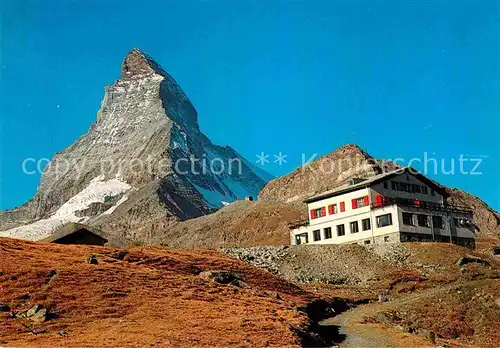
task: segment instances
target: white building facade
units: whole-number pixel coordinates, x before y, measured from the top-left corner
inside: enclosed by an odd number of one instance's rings
[[[336,189],[307,199],[309,219],[291,224],[291,244],[330,244],[353,243],[361,244],[390,243],[412,241],[429,241],[450,242],[474,248],[475,228],[472,209],[446,204],[446,192],[438,185],[421,174],[410,168],[404,168],[395,171],[378,175],[364,180],[356,179]]]

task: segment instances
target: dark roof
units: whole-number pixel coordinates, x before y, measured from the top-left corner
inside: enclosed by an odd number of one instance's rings
[[[340,195],[346,193],[358,190],[358,189],[370,187],[378,183],[399,175],[406,173],[410,173],[442,195],[447,197],[447,194],[443,187],[411,167],[404,167],[393,171],[375,175],[355,184],[346,183],[336,188],[308,198],[304,200],[304,203],[311,203]]]
[[[82,230],[86,230],[90,232],[107,241],[106,245],[117,247],[125,247],[130,244],[127,240],[119,238],[102,231],[98,229],[84,224],[78,223],[68,223],[60,228],[56,231],[50,236],[40,241],[49,243],[56,242],[56,241]]]

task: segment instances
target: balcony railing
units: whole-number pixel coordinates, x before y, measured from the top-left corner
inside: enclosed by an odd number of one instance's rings
[[[383,197],[382,200],[371,204],[372,209],[378,208],[395,204],[402,206],[438,211],[454,212],[456,213],[473,214],[473,210],[467,207],[453,204],[442,204],[431,202],[400,198]]]
[[[309,225],[309,219],[300,219],[292,221],[288,225],[289,229],[296,229],[300,227],[307,226]]]

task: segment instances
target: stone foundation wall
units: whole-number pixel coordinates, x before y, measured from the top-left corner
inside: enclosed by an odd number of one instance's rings
[[[400,233],[398,232],[389,234],[385,235],[377,236],[374,237],[375,241],[376,244],[391,243],[398,243],[401,241],[400,238]]]
[[[375,235],[374,240],[373,240],[371,236],[369,237],[356,240],[350,243],[342,243],[345,244],[352,244],[365,245],[374,244],[395,243],[399,243],[400,241],[399,232],[394,232],[396,233],[391,233],[386,235],[376,236]]]

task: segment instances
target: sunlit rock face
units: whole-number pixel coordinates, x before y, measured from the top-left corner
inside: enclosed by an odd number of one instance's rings
[[[125,58],[122,66],[120,79],[105,88],[105,92],[97,118],[88,131],[69,147],[55,154],[43,175],[36,195],[22,207],[3,212],[0,218],[0,235],[30,239],[41,239],[66,222],[78,221],[98,225],[141,240],[144,233],[167,227],[171,222],[188,219],[209,213],[226,203],[241,199],[248,195],[256,196],[271,177],[244,159],[231,147],[214,145],[199,129],[197,112],[189,99],[174,79],[150,57],[138,49],[133,49]],[[94,211],[105,211],[97,216],[84,216],[89,207],[96,204],[108,204]],[[107,209],[110,200],[117,203]],[[78,200],[78,204],[66,204]]]

